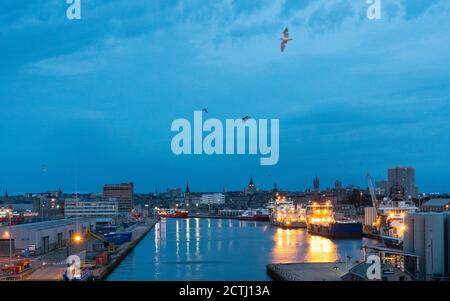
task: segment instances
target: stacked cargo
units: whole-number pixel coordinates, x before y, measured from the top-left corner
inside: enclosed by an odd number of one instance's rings
[[[112,233],[105,234],[104,237],[107,242],[112,243],[115,245],[121,245],[127,242],[130,242],[132,238],[132,232],[110,232]]]

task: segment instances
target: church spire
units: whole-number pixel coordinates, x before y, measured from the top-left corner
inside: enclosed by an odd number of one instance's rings
[[[185,192],[185,194],[190,194],[190,191],[189,184],[187,181]]]
[[[250,180],[250,181],[245,190],[246,194],[252,194],[256,192],[256,188],[254,184],[253,178],[251,175]]]

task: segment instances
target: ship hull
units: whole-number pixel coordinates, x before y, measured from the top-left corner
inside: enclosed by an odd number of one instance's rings
[[[186,212],[176,212],[178,213],[163,214],[159,214],[159,217],[164,218],[188,218],[189,216],[190,215]]]
[[[255,215],[254,220],[256,221],[269,222],[270,220],[270,219],[269,215],[257,215],[259,214]]]
[[[254,221],[255,219],[255,217],[247,216],[241,216],[237,217],[237,220],[246,221]]]
[[[296,229],[305,228],[307,227],[306,222],[298,221],[300,222],[293,222],[289,223],[274,221],[272,221],[272,225],[285,229]]]
[[[401,240],[401,239],[388,236],[382,236],[382,240],[386,248],[403,250],[403,240]]]
[[[358,222],[352,223],[334,223],[327,225],[307,223],[307,228],[309,233],[314,235],[318,235],[331,238],[345,239],[360,238],[362,237],[362,224]]]

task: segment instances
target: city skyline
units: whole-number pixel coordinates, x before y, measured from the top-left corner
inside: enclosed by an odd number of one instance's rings
[[[415,167],[417,185],[421,192],[450,192],[450,162],[446,156],[450,151],[450,71],[449,44],[450,35],[449,2],[444,0],[406,2],[383,0],[382,20],[367,20],[366,15],[367,1],[332,0],[302,1],[211,1],[206,4],[195,1],[154,1],[150,3],[125,1],[84,1],[81,20],[67,21],[65,1],[1,1],[0,30],[3,43],[0,52],[1,148],[0,192],[16,193],[62,188],[68,191],[100,191],[105,183],[135,182],[137,192],[151,192],[157,187],[184,187],[187,180],[194,191],[221,191],[223,187],[240,190],[252,175],[259,186],[270,189],[276,181],[283,189],[300,190],[312,187],[313,177],[319,176],[323,187],[334,187],[334,181],[366,187],[365,175],[368,171],[375,180],[387,179],[386,168],[398,165]],[[169,145],[173,135],[169,127],[174,119],[186,117],[203,108],[208,108],[207,118],[227,119],[245,116],[280,120],[280,152],[278,165],[261,167],[257,156],[175,156]],[[280,52],[279,38],[287,25],[292,39],[284,53]]]

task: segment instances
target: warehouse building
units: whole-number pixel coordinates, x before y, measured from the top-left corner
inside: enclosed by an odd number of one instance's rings
[[[21,254],[23,250],[28,249],[36,250],[36,254],[44,254],[55,249],[65,247],[75,234],[80,234],[84,235],[88,230],[95,231],[96,224],[96,220],[92,218],[81,218],[77,219],[64,219],[33,223],[16,225],[9,227],[4,227],[0,228],[0,235],[1,239],[0,244],[0,255],[8,255],[4,252],[9,251],[9,241],[10,237],[15,255],[16,254]]]
[[[432,199],[424,203],[421,207],[421,211],[434,212],[439,212],[450,211],[450,199]]]

